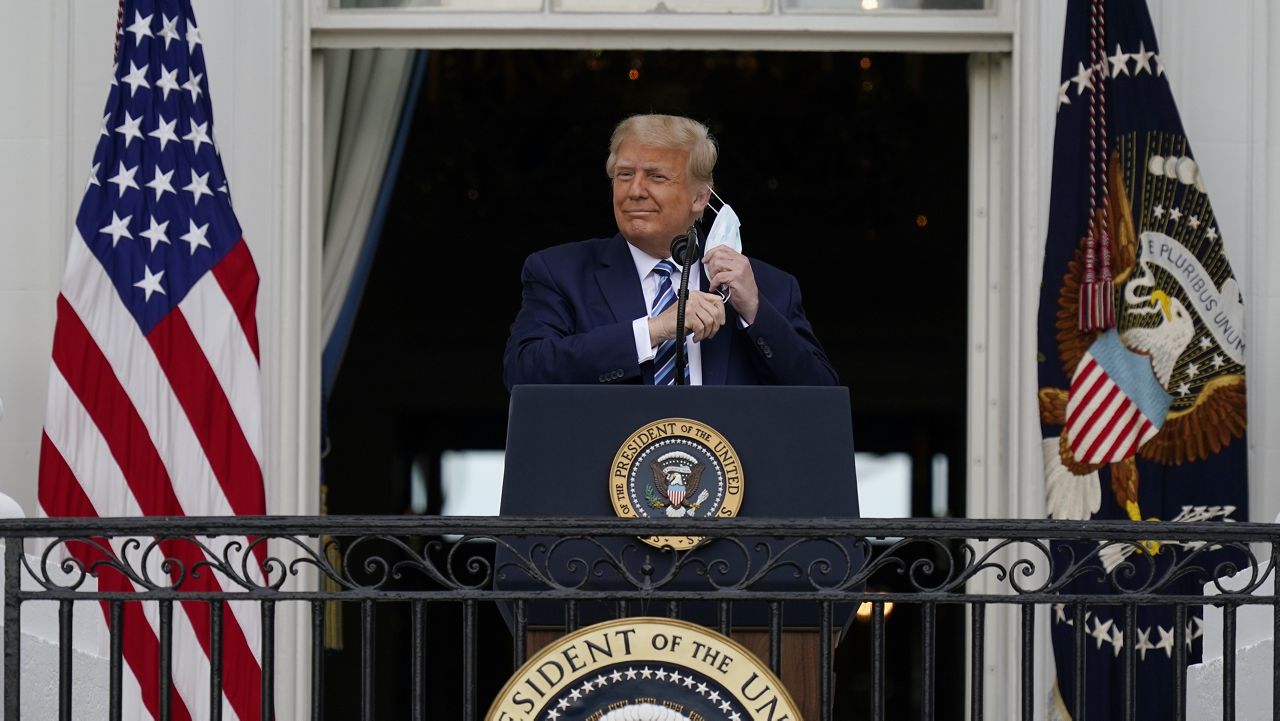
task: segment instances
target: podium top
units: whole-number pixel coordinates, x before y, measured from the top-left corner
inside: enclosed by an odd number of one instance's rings
[[[502,514],[509,515],[576,516],[614,516],[608,493],[611,464],[625,441],[644,426],[666,418],[688,418],[711,427],[735,448],[741,464],[743,491],[739,517],[858,517],[858,501],[848,389],[839,387],[758,386],[522,385],[512,388],[503,487]]]

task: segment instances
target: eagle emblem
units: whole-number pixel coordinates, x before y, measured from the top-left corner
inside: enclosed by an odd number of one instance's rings
[[[653,479],[652,488],[646,494],[646,499],[654,509],[664,510],[668,517],[682,517],[698,508],[709,497],[709,492],[704,489],[701,494],[696,496],[705,467],[696,457],[682,451],[673,451],[660,456],[649,464]],[[687,499],[697,498],[692,501]]]
[[[1085,262],[1083,238],[1068,266],[1058,298],[1055,324],[1058,359],[1070,383],[1068,388],[1042,387],[1038,394],[1041,422],[1062,427],[1060,437],[1044,439],[1048,510],[1052,518],[1086,520],[1101,507],[1100,469],[1109,467],[1113,499],[1131,520],[1142,520],[1136,457],[1171,467],[1208,458],[1244,434],[1246,415],[1242,299],[1226,260],[1195,160],[1180,154],[1186,140],[1164,134],[1155,139],[1124,136],[1108,162],[1109,207],[1106,235],[1115,272],[1111,290],[1116,303],[1116,329],[1081,331],[1077,322]],[[1132,162],[1134,177],[1126,179],[1121,157],[1144,157],[1146,162]],[[1130,187],[1141,196],[1136,207],[1130,203]],[[1163,146],[1169,157],[1156,153]]]

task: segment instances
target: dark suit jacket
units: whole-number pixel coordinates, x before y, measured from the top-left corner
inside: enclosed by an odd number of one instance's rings
[[[530,254],[522,270],[523,298],[504,353],[504,381],[507,387],[529,383],[652,383],[653,362],[637,363],[632,321],[647,314],[642,287],[625,240],[620,235],[561,245]],[[707,385],[835,385],[839,381],[803,312],[798,283],[794,277],[757,259],[750,260],[760,295],[760,305],[755,322],[744,330],[731,304],[726,306],[726,324],[714,337],[700,344],[703,383]],[[704,273],[702,287],[709,286]]]

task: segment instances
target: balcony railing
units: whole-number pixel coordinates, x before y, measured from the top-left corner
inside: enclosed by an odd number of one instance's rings
[[[22,613],[45,601],[58,606],[58,704],[60,718],[70,718],[73,699],[72,626],[77,613],[111,618],[109,690],[103,712],[118,717],[123,692],[122,625],[130,602],[154,603],[160,685],[166,689],[172,669],[174,601],[190,615],[193,601],[208,610],[212,662],[210,698],[220,698],[223,604],[248,600],[260,611],[261,711],[271,717],[277,664],[276,615],[293,603],[311,620],[311,718],[481,719],[494,698],[490,674],[504,678],[530,658],[533,632],[565,633],[599,620],[637,615],[682,617],[734,637],[745,627],[761,628],[768,640],[761,657],[777,673],[784,668],[782,636],[797,624],[816,630],[817,679],[809,718],[984,718],[992,664],[1007,671],[1006,685],[1016,686],[1022,718],[1030,721],[1041,700],[1035,690],[1036,665],[1052,661],[1036,655],[1036,621],[1055,627],[1075,678],[1088,678],[1091,650],[1109,643],[1121,680],[1114,688],[1078,683],[1058,690],[1076,720],[1095,693],[1118,693],[1126,717],[1134,718],[1138,691],[1154,672],[1175,719],[1186,718],[1187,667],[1199,653],[1199,613],[1206,602],[1221,610],[1223,718],[1234,717],[1236,615],[1242,608],[1280,605],[1271,576],[1280,558],[1280,529],[1273,525],[1238,523],[1141,523],[900,519],[855,521],[760,519],[650,521],[569,518],[295,517],[207,519],[52,519],[0,521],[4,555],[4,718],[18,719],[23,678]],[[341,679],[359,714],[337,712],[326,676],[340,654],[319,641],[338,616],[349,618],[343,637],[360,674]],[[1017,655],[987,648],[995,613],[1010,618]],[[1169,612],[1169,630],[1154,644],[1140,618],[1154,609]],[[641,537],[702,536],[701,546],[679,551],[646,543]],[[404,628],[402,651],[377,646],[379,623]],[[378,693],[388,672],[403,682],[404,694]],[[494,645],[486,614],[504,621],[497,635],[520,642]],[[448,654],[457,676],[432,671],[432,658]],[[1151,653],[1168,660],[1163,668],[1145,662]],[[1273,661],[1272,686],[1280,677],[1280,663]]]

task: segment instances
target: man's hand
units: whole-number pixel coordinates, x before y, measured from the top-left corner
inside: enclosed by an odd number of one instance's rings
[[[691,290],[686,304],[685,321],[685,332],[692,335],[694,340],[700,342],[712,337],[725,324],[725,313],[722,301],[718,295]],[[676,315],[678,304],[673,303],[667,310],[648,321],[651,346],[656,347],[664,341],[674,338],[676,333]]]
[[[731,290],[729,302],[748,325],[754,323],[759,306],[759,292],[750,263],[747,257],[725,245],[719,245],[707,251],[702,260],[703,266],[712,288],[718,288],[723,284]]]

